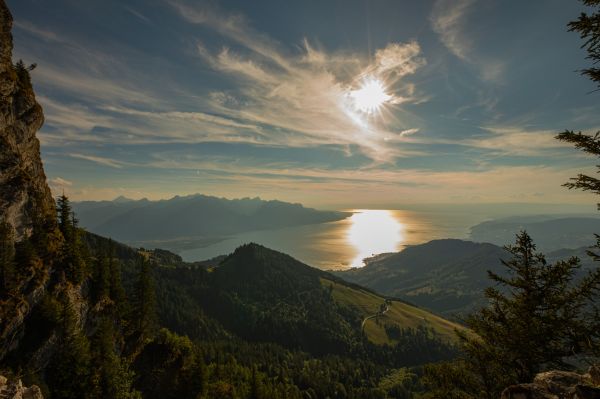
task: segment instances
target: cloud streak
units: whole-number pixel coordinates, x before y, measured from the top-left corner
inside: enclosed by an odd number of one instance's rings
[[[475,43],[472,36],[466,31],[465,27],[469,15],[478,0],[437,0],[433,8],[430,18],[432,28],[438,35],[441,41],[452,54],[469,64],[473,65],[478,69],[482,79],[487,81],[496,82],[500,80],[504,72],[505,66],[504,62],[497,59],[492,59],[481,57],[474,51]]]
[[[80,159],[96,163],[102,165],[110,167],[119,169],[123,167],[123,162],[119,161],[109,158],[90,155],[74,153],[70,153],[72,154],[68,154],[71,158]]]

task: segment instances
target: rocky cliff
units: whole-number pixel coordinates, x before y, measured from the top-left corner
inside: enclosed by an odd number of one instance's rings
[[[14,380],[8,380],[5,376],[0,376],[0,398],[7,399],[43,399],[43,396],[39,387],[35,385],[28,387],[24,387],[20,379]]]
[[[53,270],[52,262],[56,257],[56,251],[62,239],[57,230],[55,204],[47,183],[40,154],[40,143],[35,134],[42,126],[44,119],[42,108],[36,101],[29,74],[29,69],[21,62],[13,63],[12,58],[13,45],[11,31],[13,20],[4,0],[0,0],[0,222],[7,222],[15,232],[10,236],[18,242],[27,240],[38,243],[43,249],[11,273],[8,279],[10,287],[3,286],[0,295],[0,359],[17,346],[23,331],[23,323],[41,298],[45,295]]]
[[[594,366],[589,369],[588,373],[582,375],[574,372],[562,371],[550,371],[538,374],[532,383],[515,385],[508,387],[502,394],[501,399],[600,399],[600,367]]]
[[[51,192],[47,184],[40,155],[40,143],[36,136],[44,121],[42,108],[36,101],[29,76],[29,69],[22,63],[12,64],[12,17],[4,0],[0,0],[0,204],[0,217],[13,226],[17,241],[30,236],[36,223],[45,223],[55,221],[55,207]]]

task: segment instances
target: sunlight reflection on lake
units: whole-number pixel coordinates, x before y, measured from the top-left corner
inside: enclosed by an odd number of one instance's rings
[[[347,240],[357,254],[350,264],[353,267],[359,267],[363,265],[363,259],[381,253],[399,251],[404,240],[404,226],[396,215],[392,211],[386,210],[355,210],[353,215],[349,218],[351,223],[347,232]]]
[[[366,210],[358,209],[348,211],[353,213],[349,218],[334,222],[243,233],[208,246],[183,251],[179,254],[187,261],[205,260],[219,255],[228,254],[244,243],[255,242],[272,249],[286,253],[309,265],[326,270],[363,266],[363,259],[381,253],[398,251],[409,245],[419,244],[437,238],[465,238],[469,227],[476,222],[463,214],[452,214],[441,212],[424,212],[404,210]]]

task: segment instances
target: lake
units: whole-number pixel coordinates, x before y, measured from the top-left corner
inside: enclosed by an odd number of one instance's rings
[[[253,242],[288,254],[305,263],[324,270],[341,269],[363,266],[363,259],[381,253],[400,251],[408,245],[414,245],[441,238],[467,238],[470,227],[485,218],[481,215],[464,212],[444,212],[397,210],[368,210],[356,209],[349,218],[334,222],[244,233],[207,246],[181,251],[180,255],[187,261],[205,260],[216,256],[230,253],[237,247],[245,243]]]

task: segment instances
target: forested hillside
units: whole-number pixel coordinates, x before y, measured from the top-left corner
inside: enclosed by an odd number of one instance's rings
[[[385,254],[368,259],[365,267],[336,272],[334,274],[348,281],[356,283],[386,295],[401,298],[422,307],[449,317],[462,317],[482,306],[486,305],[484,290],[492,284],[488,276],[488,270],[501,274],[506,273],[501,262],[511,256],[504,248],[488,243],[478,243],[454,239],[443,239],[409,247],[399,253]],[[582,265],[579,275],[583,275],[587,270],[595,268],[595,263],[586,253],[587,247],[573,249],[564,249],[547,253],[546,258],[551,263],[574,256],[579,256]]]

